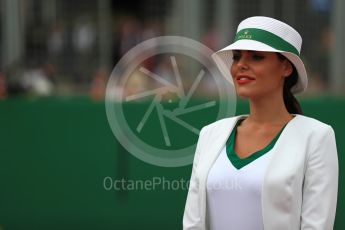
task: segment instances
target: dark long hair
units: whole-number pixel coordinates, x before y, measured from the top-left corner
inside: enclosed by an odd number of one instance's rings
[[[298,73],[294,65],[290,62],[293,68],[293,70],[290,76],[286,77],[284,81],[283,90],[283,97],[285,106],[289,113],[294,114],[303,114],[301,107],[299,103],[293,94],[292,95],[291,88],[297,83],[298,79]],[[279,53],[277,53],[280,60],[287,60],[289,61],[286,57]]]

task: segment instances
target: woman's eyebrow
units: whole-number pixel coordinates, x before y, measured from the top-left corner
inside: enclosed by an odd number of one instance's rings
[[[243,52],[254,53],[259,52],[261,51],[247,50],[233,50],[233,53],[239,53]]]

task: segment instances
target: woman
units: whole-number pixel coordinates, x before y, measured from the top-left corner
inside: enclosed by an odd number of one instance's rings
[[[336,145],[333,129],[328,125],[314,119],[301,115],[302,111],[293,94],[304,91],[307,86],[307,76],[305,68],[299,56],[302,40],[298,32],[283,22],[267,17],[251,17],[241,22],[238,27],[234,43],[216,53],[228,65],[238,96],[248,98],[250,107],[250,114],[220,120],[205,127],[201,130],[197,146],[183,220],[183,230],[202,230],[206,229],[217,230],[255,230],[259,229],[272,230],[280,230],[315,229],[324,230],[333,228],[336,207],[338,180],[338,165]]]

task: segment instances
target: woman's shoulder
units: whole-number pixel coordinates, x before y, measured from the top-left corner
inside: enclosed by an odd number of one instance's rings
[[[201,132],[204,133],[220,133],[222,132],[231,130],[234,125],[239,118],[246,116],[247,115],[238,115],[240,116],[235,116],[221,119],[207,125],[202,128]]]
[[[304,127],[310,129],[327,129],[331,128],[331,126],[321,121],[314,118],[302,115],[296,115],[296,121],[297,125],[303,125],[300,127]]]
[[[213,129],[219,127],[221,127],[225,125],[230,125],[237,121],[240,117],[245,116],[243,115],[237,115],[239,116],[235,116],[221,119],[209,124],[204,127],[204,128],[209,129]]]
[[[334,134],[334,130],[333,129],[330,125],[323,122],[314,118],[302,115],[295,115],[297,116],[293,119],[294,121],[292,125],[295,131],[301,134],[322,136],[328,134]]]

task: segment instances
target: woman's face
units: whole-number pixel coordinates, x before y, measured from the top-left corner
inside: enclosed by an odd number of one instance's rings
[[[277,53],[272,52],[233,50],[233,63],[230,70],[236,89],[238,96],[252,98],[256,98],[264,96],[272,96],[278,94],[282,94],[283,89],[284,79],[292,73],[292,67],[289,61],[279,59]]]

